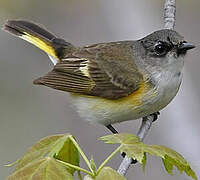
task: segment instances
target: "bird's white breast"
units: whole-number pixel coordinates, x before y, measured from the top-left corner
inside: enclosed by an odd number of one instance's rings
[[[156,90],[157,88],[158,95],[155,99],[155,102],[153,106],[152,107],[154,108],[154,112],[162,109],[170,103],[171,101],[176,95],[179,89],[182,79],[182,75],[183,61],[181,61],[169,66],[165,68],[165,70],[158,72],[154,77],[154,79],[157,85]]]
[[[118,101],[114,102],[114,101],[99,97],[87,96],[82,96],[72,95],[72,100],[74,105],[76,106],[77,110],[82,118],[87,120],[93,123],[99,123],[105,125],[112,124],[124,121],[137,119],[158,111],[159,111],[169,104],[174,97],[177,93],[182,79],[182,75],[181,71],[183,67],[183,61],[179,61],[178,63],[168,66],[162,71],[152,73],[152,78],[154,81],[155,85],[154,89],[150,89],[143,95],[141,104],[136,104],[130,100],[126,101]]]

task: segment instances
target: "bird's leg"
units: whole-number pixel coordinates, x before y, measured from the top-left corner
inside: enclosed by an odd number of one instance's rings
[[[106,126],[113,134],[118,134],[118,131],[110,124]],[[152,114],[149,115],[152,116],[153,116],[153,122],[157,120],[158,119],[158,115],[160,115],[160,112],[156,112]],[[143,123],[140,128],[141,129],[143,125]],[[138,133],[139,133],[139,132],[138,131]]]
[[[158,119],[158,115],[160,115],[160,112],[156,112],[152,114],[149,114],[154,116],[153,122],[154,122]]]
[[[106,126],[113,134],[118,134],[118,132],[119,131],[115,130],[115,128],[110,124]]]

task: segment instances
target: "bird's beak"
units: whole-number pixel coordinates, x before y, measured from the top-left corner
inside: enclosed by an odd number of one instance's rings
[[[178,50],[181,51],[186,51],[194,48],[196,47],[192,44],[187,42],[183,42],[178,46]]]

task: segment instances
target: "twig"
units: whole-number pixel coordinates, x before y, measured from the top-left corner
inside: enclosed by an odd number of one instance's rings
[[[176,0],[165,0],[164,9],[164,28],[169,29],[174,29],[175,25],[176,7]],[[150,116],[144,117],[140,128],[137,134],[141,141],[144,139],[148,132],[151,126],[155,116],[151,115]],[[118,173],[124,176],[125,176],[131,164],[132,160],[133,159],[129,158],[126,156],[121,163],[118,169]]]
[[[153,114],[154,115],[150,115],[143,118],[142,123],[138,132],[137,135],[140,139],[142,141],[144,139],[148,132],[154,120],[155,115]],[[126,155],[125,157],[121,163],[118,169],[118,173],[124,176],[125,176],[131,164],[132,160],[132,159],[127,157]]]
[[[165,1],[164,10],[164,27],[167,29],[174,29],[175,25],[176,15],[176,0],[167,0]]]

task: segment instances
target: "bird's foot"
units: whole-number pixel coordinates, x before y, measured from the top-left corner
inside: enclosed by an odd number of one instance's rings
[[[137,162],[138,161],[132,158],[131,159],[131,164],[136,164]],[[125,158],[126,154],[125,152],[122,152],[121,156],[124,158]]]
[[[149,115],[153,116],[152,115],[154,116],[153,122],[155,122],[158,118],[158,117],[160,114],[160,112],[156,112]]]

